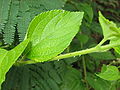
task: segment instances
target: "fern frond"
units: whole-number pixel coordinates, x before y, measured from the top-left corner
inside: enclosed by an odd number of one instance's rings
[[[18,24],[18,28],[17,26],[18,30],[19,40],[22,41],[23,41],[24,37],[25,37],[26,31],[30,22],[31,18],[30,17],[29,7],[26,1],[25,0],[23,1],[24,0],[20,1],[20,5],[18,17],[18,22],[17,20]]]
[[[17,17],[19,5],[19,0],[11,0],[11,2],[10,9],[8,14],[9,16],[8,15],[8,20],[6,24],[4,29],[3,30],[4,34],[3,35],[5,43],[10,44],[14,41],[15,27],[15,26],[17,23]]]
[[[54,63],[47,63],[43,64],[39,63],[40,64],[28,65],[20,67],[15,67],[11,68],[11,69],[8,74],[7,77],[6,81],[3,85],[3,86],[2,90],[13,90],[17,88],[17,90],[61,90],[59,86],[62,82],[62,80],[59,74],[54,67]],[[57,66],[63,68],[63,70],[65,69],[64,65],[63,67],[62,64],[57,64],[60,66]],[[13,80],[15,84],[10,83],[13,82]],[[9,87],[4,87],[7,86]]]
[[[32,19],[34,15],[35,16],[42,12],[55,9],[62,9],[62,8],[67,0],[27,0],[28,4],[30,8],[31,15]],[[54,2],[54,3],[53,4],[53,2]]]
[[[3,38],[5,43],[10,44],[14,41],[15,30],[18,29],[19,40],[21,41],[23,40],[29,23],[30,23],[31,19],[32,19],[37,15],[42,12],[53,9],[58,9],[62,8],[66,1],[67,0],[0,0],[0,33],[2,33],[3,31],[4,35],[3,33]],[[16,25],[17,23],[17,27]]]
[[[0,0],[0,33],[2,33],[2,31],[4,28],[8,18],[8,13],[10,5],[11,0]]]
[[[31,16],[31,18],[35,18],[33,17],[35,16],[42,12],[47,11],[46,7],[42,4],[43,0],[33,0],[35,1],[31,0],[27,0],[28,5],[29,5]]]

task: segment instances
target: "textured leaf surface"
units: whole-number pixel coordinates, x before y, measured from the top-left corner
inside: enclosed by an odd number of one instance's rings
[[[29,41],[30,40],[26,40],[24,41],[13,49],[9,51],[8,51],[4,49],[0,49],[0,86],[5,79],[5,76],[8,71],[18,58],[22,53],[26,47]]]
[[[100,74],[98,74],[96,75],[103,79],[108,80],[116,80],[120,79],[120,73],[117,67],[115,66],[103,66],[102,70]]]
[[[83,16],[83,12],[72,12],[61,10],[53,10],[41,14],[34,18],[30,24],[27,34],[27,38],[31,38],[31,42],[32,44],[30,52],[28,54],[28,58],[36,61],[43,62],[41,61],[46,61],[56,56],[62,52],[63,52],[65,48],[69,45],[73,38],[79,30]]]
[[[0,0],[0,33],[4,32],[3,33],[3,39],[6,44],[12,44],[14,40],[15,35],[18,34],[19,36],[19,40],[20,42],[24,40],[25,35],[29,24],[30,22],[33,18],[34,17],[40,13],[48,10],[56,9],[60,9],[65,6],[64,5],[66,1],[67,0]]]

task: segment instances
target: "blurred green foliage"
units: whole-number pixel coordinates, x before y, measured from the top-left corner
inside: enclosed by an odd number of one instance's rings
[[[62,9],[70,11],[81,11],[85,12],[84,19],[81,28],[81,32],[78,33],[71,44],[63,53],[66,53],[80,50],[95,46],[96,45],[100,42],[103,37],[102,34],[102,30],[99,23],[98,22],[98,11],[101,11],[104,15],[104,16],[110,20],[114,21],[119,27],[120,25],[120,1],[118,0],[0,0],[0,44],[1,48],[10,49],[14,47],[23,40],[27,29],[28,25],[33,18],[33,17],[42,12],[54,9]],[[6,81],[4,82],[2,86],[2,90],[115,90],[120,89],[120,80],[112,81],[106,80],[104,76],[100,74],[97,74],[101,76],[99,77],[95,74],[99,72],[100,72],[102,67],[104,67],[103,64],[109,65],[113,65],[117,67],[120,67],[120,63],[115,63],[119,61],[120,55],[117,54],[114,50],[98,53],[93,53],[82,56],[77,57],[67,58],[68,59],[58,61],[41,63],[37,64],[21,66],[22,67],[13,66],[8,73],[6,77]],[[108,41],[103,44],[105,44],[109,43],[109,41]],[[102,77],[104,78],[99,78]]]

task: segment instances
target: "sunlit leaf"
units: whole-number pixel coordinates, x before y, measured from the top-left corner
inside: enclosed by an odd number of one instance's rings
[[[103,32],[104,38],[109,39],[110,40],[118,37],[119,36],[120,38],[120,29],[118,28],[117,27],[115,23],[111,21],[110,21],[104,17],[101,13],[100,11],[99,14],[99,21],[101,25]]]
[[[83,12],[72,12],[61,10],[53,10],[51,11],[45,12],[40,14],[33,19],[29,26],[27,34],[27,38],[30,38],[31,44],[31,49],[27,55],[28,58],[36,61],[41,62],[46,61],[56,56],[62,52],[63,52],[66,47],[67,49],[67,47],[70,43],[79,30],[83,16]]]
[[[104,17],[101,13],[100,11],[99,14],[99,21],[101,25],[103,32],[104,38],[108,40],[110,40],[110,44],[112,44],[116,43],[116,44],[120,42],[120,28],[118,28],[114,22],[110,21]],[[115,52],[118,52],[120,55],[120,46],[116,47],[113,48],[117,51]]]

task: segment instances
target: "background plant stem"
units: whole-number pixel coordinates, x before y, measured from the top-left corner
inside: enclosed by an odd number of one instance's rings
[[[86,90],[89,90],[88,83],[86,79],[87,75],[86,66],[85,58],[83,54],[82,59],[83,67],[84,79],[84,80],[86,84]],[[83,48],[83,44],[81,42],[81,48]]]

